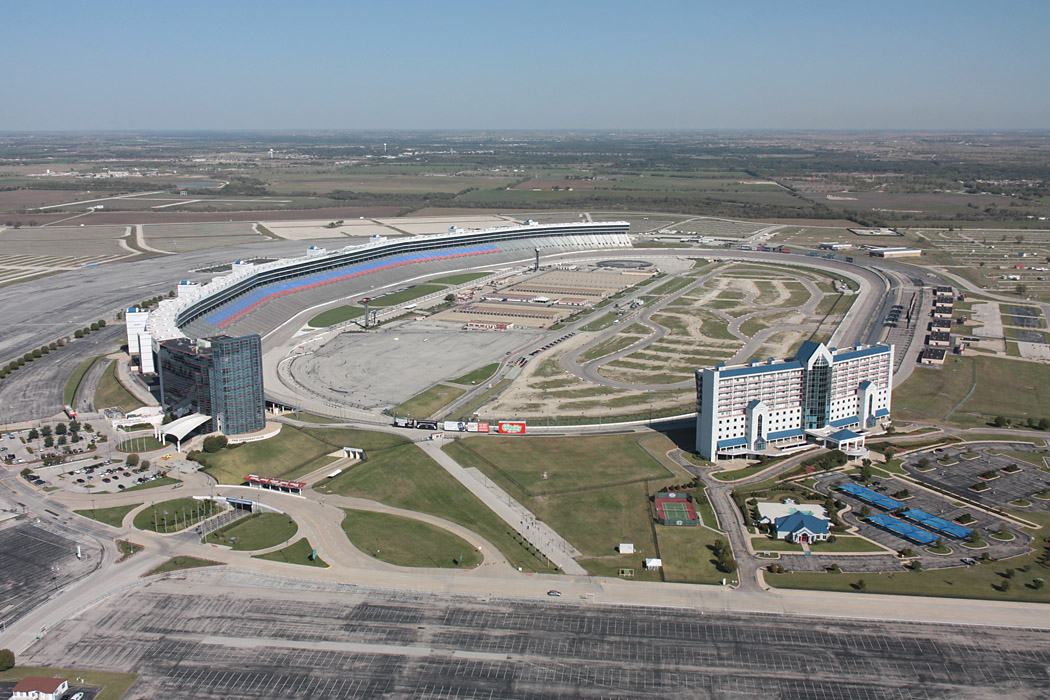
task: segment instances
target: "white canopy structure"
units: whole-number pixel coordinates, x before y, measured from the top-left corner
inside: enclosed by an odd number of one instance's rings
[[[176,438],[177,442],[177,448],[181,453],[181,440],[185,438],[188,434],[211,419],[211,416],[198,413],[185,416],[165,425],[158,426],[156,436],[158,440],[164,441],[167,436],[172,436]]]

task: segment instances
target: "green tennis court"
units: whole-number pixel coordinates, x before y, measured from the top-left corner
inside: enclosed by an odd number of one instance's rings
[[[688,507],[685,503],[675,503],[666,501],[661,504],[665,520],[690,520],[691,516]]]

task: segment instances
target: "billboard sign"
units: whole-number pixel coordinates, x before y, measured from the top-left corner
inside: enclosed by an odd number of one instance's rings
[[[500,421],[498,424],[498,432],[501,434],[507,434],[518,435],[526,433],[526,423],[523,421]]]
[[[443,429],[446,431],[456,431],[461,432],[467,430],[467,424],[462,422],[454,421],[443,421]]]

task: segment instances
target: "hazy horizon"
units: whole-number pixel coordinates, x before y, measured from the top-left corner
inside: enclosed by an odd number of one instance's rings
[[[1050,48],[1043,35],[1050,22],[1050,3],[888,2],[873,6],[814,1],[798,7],[762,1],[731,7],[672,1],[645,7],[626,2],[529,3],[526,7],[474,2],[439,5],[411,0],[383,7],[324,1],[295,6],[274,2],[205,3],[195,0],[170,7],[125,2],[17,4],[6,11],[7,49],[19,67],[5,75],[7,102],[1,132],[507,131],[922,132],[1035,131],[1050,130],[1050,95],[1043,89]]]

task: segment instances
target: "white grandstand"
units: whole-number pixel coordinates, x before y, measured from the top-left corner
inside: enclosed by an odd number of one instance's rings
[[[318,303],[368,289],[376,282],[392,281],[392,276],[409,277],[404,271],[392,272],[401,266],[427,264],[427,271],[462,268],[466,258],[477,258],[479,264],[499,264],[531,256],[535,248],[548,255],[571,250],[630,248],[629,222],[599,222],[548,224],[527,222],[523,225],[477,230],[451,228],[447,233],[393,239],[377,238],[364,244],[328,251],[312,245],[304,256],[258,264],[235,262],[230,272],[201,285],[190,282],[180,282],[177,298],[162,301],[156,310],[151,311],[144,331],[138,330],[134,345],[129,337],[129,348],[138,347],[142,354],[171,338],[207,336],[230,332],[232,325],[238,334],[261,333],[271,330],[298,311]],[[140,355],[140,367],[149,366]]]

